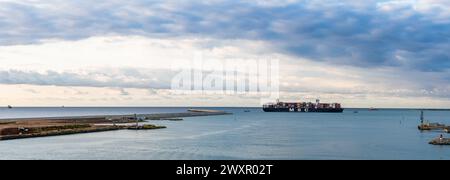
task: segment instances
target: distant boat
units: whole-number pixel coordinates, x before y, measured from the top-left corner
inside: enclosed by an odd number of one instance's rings
[[[10,105],[7,106],[8,109],[12,109],[12,106]]]
[[[249,110],[244,110],[244,112],[252,112]]]
[[[371,111],[378,111],[379,109],[372,107],[367,110]]]
[[[353,113],[360,113],[358,111],[354,111]]]

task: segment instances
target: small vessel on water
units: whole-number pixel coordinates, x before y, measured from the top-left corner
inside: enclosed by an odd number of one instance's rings
[[[270,103],[263,105],[263,108],[264,112],[309,112],[330,113],[341,113],[345,110],[342,108],[340,103],[320,103],[320,99],[316,99],[316,103],[308,102],[282,102],[278,100],[277,101],[276,103]]]
[[[7,106],[8,109],[12,109],[12,106],[10,105]]]
[[[372,107],[367,110],[371,111],[378,111],[379,109]]]

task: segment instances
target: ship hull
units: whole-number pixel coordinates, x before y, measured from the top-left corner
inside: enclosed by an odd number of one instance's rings
[[[324,109],[308,108],[263,108],[263,111],[266,112],[291,112],[308,113],[341,113],[345,110],[344,109],[340,108],[328,108]]]

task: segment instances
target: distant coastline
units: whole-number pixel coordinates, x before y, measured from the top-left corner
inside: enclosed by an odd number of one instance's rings
[[[178,113],[159,113],[151,114],[117,115],[78,116],[54,117],[15,118],[0,119],[0,140],[7,140],[28,138],[65,135],[74,134],[97,132],[119,130],[125,129],[136,130],[159,129],[167,127],[163,126],[149,125],[150,124],[139,125],[139,123],[148,120],[164,120],[179,121],[175,118],[187,117],[225,115],[230,114],[224,111],[209,110],[189,109],[188,112]]]

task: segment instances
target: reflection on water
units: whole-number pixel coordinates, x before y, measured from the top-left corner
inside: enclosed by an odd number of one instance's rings
[[[417,129],[420,112],[413,110],[389,110],[371,111],[359,110],[359,114],[349,109],[342,114],[269,113],[265,113],[258,109],[251,109],[251,113],[243,111],[249,108],[242,109],[236,108],[216,108],[233,112],[235,115],[187,118],[183,121],[174,122],[170,121],[156,121],[151,123],[168,126],[167,129],[144,131],[131,131],[127,130],[108,132],[51,137],[5,141],[0,141],[0,159],[450,159],[450,147],[432,146],[427,144],[429,140],[440,135],[436,132],[421,133]],[[187,108],[15,108],[10,110],[6,109],[0,109],[0,118],[17,117],[89,115],[110,114],[124,114],[164,112],[182,112]],[[432,121],[450,124],[450,112],[440,111],[426,112],[426,118]]]

